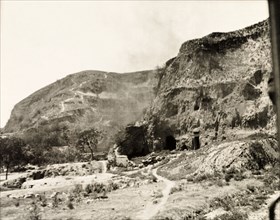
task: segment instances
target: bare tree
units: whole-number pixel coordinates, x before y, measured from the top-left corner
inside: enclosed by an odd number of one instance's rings
[[[91,155],[91,160],[95,159],[94,158],[94,152],[96,151],[98,142],[101,134],[100,132],[93,128],[91,129],[82,131],[78,136],[78,139],[76,145],[82,149],[82,151],[86,151],[87,148],[90,151]]]

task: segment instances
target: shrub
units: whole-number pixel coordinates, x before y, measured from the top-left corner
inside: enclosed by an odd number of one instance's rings
[[[234,175],[234,180],[239,181],[243,180],[245,177],[240,173],[238,173]]]
[[[15,202],[15,207],[19,207],[20,204],[18,198]]]
[[[67,202],[67,207],[72,210],[73,209],[74,209],[73,203],[70,201]]]
[[[75,197],[73,198],[80,197],[82,192],[83,192],[83,188],[81,184],[77,184],[73,187],[75,188],[72,190],[72,195],[71,196]]]
[[[162,198],[163,196],[162,192],[160,190],[158,191],[154,191],[152,197],[157,198]]]
[[[59,204],[59,200],[57,196],[57,194],[53,196],[52,201],[52,206],[55,208],[57,208]]]
[[[247,185],[247,189],[251,192],[255,192],[256,191],[256,187],[252,185]]]
[[[47,205],[47,200],[45,196],[46,195],[41,195],[40,198],[40,204],[42,207],[46,207]]]
[[[183,185],[181,184],[177,186],[171,188],[170,193],[170,195],[176,192],[184,190],[183,189]]]
[[[233,205],[232,198],[231,200],[230,196],[226,196],[222,198],[216,197],[210,202],[210,207],[216,208],[221,207],[225,210],[228,211],[232,209]]]
[[[210,178],[210,175],[206,174],[200,174],[195,177],[193,182],[195,183],[203,181]]]
[[[214,181],[214,184],[220,187],[222,187],[226,185],[223,181],[224,180],[218,179]]]
[[[231,174],[225,174],[225,178],[224,176],[226,182],[229,182],[234,176],[234,175],[230,173]]]
[[[142,180],[146,179],[148,177],[146,175],[142,174],[142,172],[141,171],[137,171],[137,172],[127,175],[128,177],[133,178],[138,178]]]
[[[119,186],[117,183],[111,182],[107,185],[107,190],[110,192],[114,190],[116,190],[120,187]]]
[[[87,184],[84,191],[85,191],[86,194],[89,194],[93,192],[93,188],[91,184]]]
[[[246,213],[235,210],[232,210],[231,212],[223,214],[223,215],[218,216],[213,219],[214,220],[221,220],[219,219],[228,220],[245,220],[249,217],[248,216]]]
[[[93,192],[100,193],[106,190],[106,188],[104,184],[102,183],[95,182],[92,184],[92,188]]]
[[[31,207],[29,208],[28,219],[31,220],[40,220],[42,219],[41,215],[40,210],[35,201],[34,200],[31,204]]]

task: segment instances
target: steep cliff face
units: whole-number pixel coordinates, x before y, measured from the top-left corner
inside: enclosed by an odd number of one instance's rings
[[[237,133],[234,128],[238,130],[245,129],[246,131],[260,129],[269,129],[273,127],[271,118],[274,117],[272,106],[267,95],[267,80],[271,71],[271,62],[269,32],[269,25],[267,20],[251,26],[234,32],[224,33],[213,33],[200,39],[196,39],[183,43],[177,56],[166,63],[165,67],[159,71],[160,79],[157,89],[157,95],[151,107],[146,115],[146,119],[145,123],[148,124],[148,132],[151,138],[150,143],[156,139],[160,141],[163,147],[169,148],[167,137],[173,136],[177,139],[185,138],[189,144],[193,129],[198,128],[203,138],[204,144],[216,138],[214,133],[217,133],[217,138],[229,138]]]
[[[117,129],[130,123],[140,120],[145,110],[151,103],[154,98],[154,88],[156,81],[153,71],[146,71],[122,74],[102,72],[98,71],[85,71],[70,75],[54,83],[39,90],[17,104],[14,108],[7,124],[4,129],[5,132],[17,132],[47,124],[62,123],[66,123],[71,130],[78,128],[82,129],[93,128],[106,132],[107,139],[110,139]]]

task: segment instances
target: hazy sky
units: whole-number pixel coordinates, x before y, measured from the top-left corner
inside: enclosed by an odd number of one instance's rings
[[[246,1],[242,0],[232,1],[227,0],[213,1],[84,1],[13,1],[1,1],[1,119],[1,128],[5,125],[15,104],[37,90],[69,74],[85,70],[99,70],[119,72],[127,72],[150,69],[162,64],[177,54],[181,44],[190,39],[201,37],[210,33],[236,30],[258,22],[268,18],[268,10],[266,1]]]

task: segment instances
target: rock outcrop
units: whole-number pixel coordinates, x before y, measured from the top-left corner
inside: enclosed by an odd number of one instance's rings
[[[272,138],[269,138],[261,140],[237,141],[223,143],[215,147],[207,149],[202,156],[197,157],[197,160],[192,163],[192,166],[197,167],[197,173],[208,173],[213,174],[214,171],[221,171],[225,168],[228,169],[232,169],[243,170],[241,169],[255,170],[264,169],[266,165],[272,164],[276,164],[279,157],[279,152],[277,151],[278,145],[277,141]]]
[[[256,172],[257,173],[261,170],[267,169],[267,167],[276,166],[279,161],[278,141],[275,138],[263,135],[259,135],[258,137],[250,137],[242,140],[226,141],[219,144],[202,148],[197,151],[189,152],[180,155],[179,157],[160,169],[161,173],[173,179],[190,179],[203,177],[208,178],[212,176],[218,176],[223,173],[226,174],[242,174],[244,176],[248,170],[252,173]]]
[[[202,145],[208,144],[218,138],[236,138],[235,130],[245,129],[252,131],[258,129],[271,130],[273,127],[274,112],[267,93],[267,82],[271,69],[271,65],[269,29],[269,25],[267,20],[251,26],[237,31],[226,33],[213,33],[200,39],[196,39],[185,42],[181,47],[178,55],[174,58],[168,61],[164,67],[158,71],[160,80],[157,87],[157,95],[151,107],[147,112],[144,124],[148,124],[147,132],[151,140],[149,141],[150,145],[156,140],[161,140],[162,144],[162,148],[168,148],[168,142],[170,138],[191,140],[193,128],[200,128],[202,140]]]

